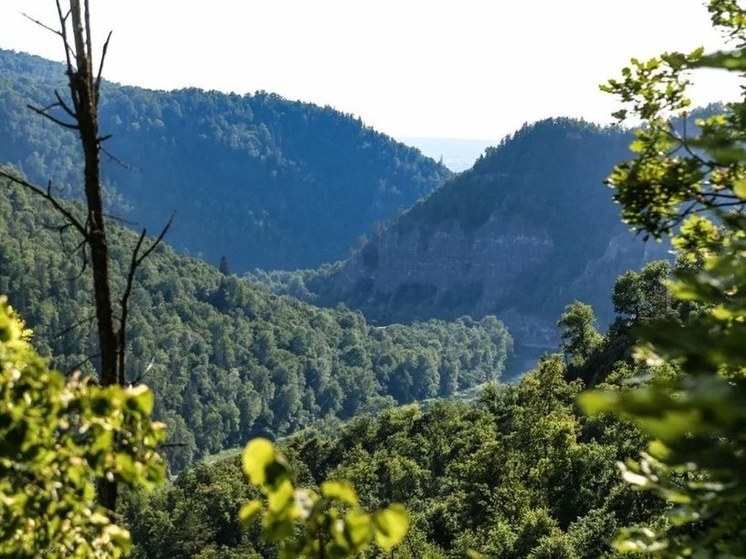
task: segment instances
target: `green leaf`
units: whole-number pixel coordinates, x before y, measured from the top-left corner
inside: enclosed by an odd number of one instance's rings
[[[740,199],[746,201],[746,179],[740,179],[734,183],[733,190],[736,196]]]
[[[733,51],[718,51],[702,56],[699,60],[692,63],[692,67],[726,69],[724,70],[737,71],[746,70],[746,50],[735,50]]]
[[[370,515],[361,511],[352,510],[345,518],[345,526],[344,530],[345,536],[354,551],[359,551],[368,545],[373,535],[373,526]]]
[[[126,390],[126,395],[129,405],[147,415],[151,415],[154,405],[154,396],[152,391],[145,385],[140,385]]]
[[[613,409],[615,400],[610,394],[600,391],[593,391],[583,393],[578,396],[579,405],[586,414],[593,415],[609,411]]]
[[[262,509],[263,505],[260,500],[253,500],[243,505],[239,512],[239,520],[245,525],[251,522],[256,515],[259,514]]]
[[[262,438],[257,438],[249,442],[244,451],[242,458],[244,472],[248,475],[252,484],[260,486],[264,484],[266,480],[266,470],[275,462],[276,456],[276,452],[274,446],[269,440]]]
[[[342,481],[326,481],[322,483],[320,488],[322,496],[328,499],[335,500],[354,506],[358,504],[358,499],[354,487],[349,481],[344,480]]]
[[[389,507],[375,513],[373,519],[376,529],[375,536],[377,544],[386,551],[390,550],[401,542],[406,535],[409,528],[410,520],[406,510],[402,505],[394,504]]]
[[[289,513],[290,505],[294,503],[294,496],[295,492],[292,484],[287,478],[282,483],[267,495],[268,508],[272,512],[281,515]]]

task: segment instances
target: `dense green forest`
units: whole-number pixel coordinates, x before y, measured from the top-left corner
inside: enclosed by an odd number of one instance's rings
[[[267,92],[241,96],[190,89],[166,92],[103,83],[99,122],[103,133],[112,135],[104,147],[113,158],[103,157],[103,173],[113,213],[157,231],[175,210],[177,216],[168,239],[175,250],[202,257],[215,265],[225,255],[233,270],[311,267],[343,258],[362,235],[370,235],[376,224],[389,219],[441,184],[450,172],[421,153],[367,127],[360,120],[326,107],[288,100]],[[47,121],[27,108],[28,103],[42,108],[54,101],[53,92],[64,84],[64,66],[37,57],[0,49],[0,161],[17,167],[33,181],[45,185],[49,179],[64,193],[75,183],[79,154],[73,133]]]
[[[325,479],[352,480],[365,507],[376,508],[391,502],[405,503],[414,520],[408,536],[394,556],[402,558],[465,557],[470,549],[492,558],[594,559],[612,553],[611,538],[618,528],[646,521],[666,509],[660,501],[630,489],[611,465],[644,449],[647,441],[631,423],[604,416],[588,418],[576,406],[577,395],[588,386],[617,388],[640,372],[630,357],[632,320],[623,307],[607,337],[582,336],[581,327],[564,327],[565,339],[577,341],[562,353],[546,357],[515,385],[489,385],[475,401],[467,403],[438,402],[423,408],[415,404],[385,411],[378,416],[362,415],[343,425],[331,421],[285,440],[282,445],[301,484],[315,488]],[[130,494],[126,508],[136,546],[135,557],[274,557],[274,547],[259,542],[256,526],[247,532],[238,520],[240,505],[257,495],[245,479],[237,456],[203,463],[151,494]],[[678,312],[670,298],[661,297],[670,268],[666,262],[650,266],[637,283],[648,294],[639,301],[652,311],[648,316]],[[591,382],[582,380],[593,370]],[[622,281],[616,291],[626,289]]]
[[[168,423],[170,440],[186,445],[173,451],[172,466],[181,468],[195,457],[245,443],[252,434],[287,434],[326,416],[350,417],[360,412],[448,394],[500,377],[512,341],[502,324],[491,316],[476,322],[467,318],[451,323],[434,320],[410,326],[370,327],[362,315],[342,307],[332,310],[319,309],[290,298],[270,295],[266,290],[164,247],[156,252],[141,270],[133,301],[130,344],[130,381],[142,377],[157,395],[156,416]],[[5,293],[35,332],[35,343],[42,354],[54,357],[53,364],[64,372],[80,367],[93,372],[89,357],[96,355],[90,277],[80,275],[81,261],[67,254],[76,244],[70,236],[57,234],[58,216],[24,189],[3,183],[0,201],[0,293]],[[115,228],[113,252],[118,286],[122,283],[129,249],[136,241],[135,235],[122,227]]]
[[[732,0],[710,0],[707,6],[713,25],[728,36],[737,50],[707,54],[701,49],[632,62],[601,89],[620,98],[619,121],[636,120],[631,154],[609,163],[607,183],[625,224],[643,235],[670,240],[676,259],[651,261],[618,274],[609,282],[604,310],[609,327],[600,330],[593,304],[567,300],[580,280],[566,260],[584,248],[600,257],[587,262],[580,277],[605,279],[626,257],[618,239],[583,239],[605,227],[605,206],[580,216],[571,207],[594,197],[580,178],[557,169],[557,189],[519,180],[511,165],[538,177],[549,176],[545,164],[561,165],[553,150],[523,151],[536,131],[580,157],[600,129],[559,118],[526,127],[484,156],[462,182],[470,196],[462,199],[457,178],[381,230],[348,261],[302,272],[254,272],[254,277],[286,293],[323,301],[353,271],[381,272],[409,241],[417,254],[453,255],[484,244],[478,233],[508,221],[509,233],[491,245],[517,244],[489,265],[498,272],[520,256],[531,283],[518,277],[479,308],[483,293],[466,276],[478,262],[454,259],[464,279],[446,300],[421,281],[410,281],[382,302],[410,319],[426,308],[486,310],[510,294],[528,318],[543,317],[556,332],[557,347],[513,384],[497,384],[512,343],[504,325],[495,316],[372,326],[359,309],[316,307],[231,274],[227,258],[217,268],[156,242],[147,260],[137,261],[143,239],[94,207],[99,191],[95,113],[98,91],[92,72],[88,3],[71,0],[66,14],[58,3],[61,34],[78,65],[67,64],[73,103],[87,113],[74,115],[86,153],[86,204],[58,203],[51,193],[21,180],[17,170],[3,166],[0,187],[0,555],[9,557],[268,558],[592,559],[596,558],[731,559],[746,557],[746,266],[746,99],[697,116],[691,129],[690,74],[702,68],[746,71],[746,10]],[[101,296],[100,274],[106,276],[102,289],[125,294],[113,313],[130,314],[125,376],[106,381],[101,312],[96,333],[92,295]],[[375,284],[360,285],[352,274],[358,304],[374,302]],[[503,196],[507,184],[521,184],[530,196]],[[129,273],[138,275],[128,307]],[[103,238],[105,250],[97,268],[95,251]],[[432,266],[428,273],[449,278],[448,270]],[[76,44],[66,42],[69,17]],[[165,483],[166,461],[177,471]]]
[[[519,355],[515,366],[530,368],[542,352],[551,350],[558,344],[554,322],[565,306],[576,299],[592,304],[603,327],[610,325],[615,313],[608,294],[617,276],[629,269],[635,269],[656,258],[670,258],[668,243],[648,242],[629,234],[628,227],[619,220],[619,209],[612,199],[612,191],[601,185],[614,163],[628,156],[632,133],[623,127],[605,127],[572,119],[557,118],[526,125],[487,151],[470,170],[457,175],[380,230],[345,262],[300,272],[253,272],[253,277],[276,291],[331,306],[340,301],[363,312],[369,321],[381,324],[438,318],[447,320],[466,315],[477,317],[494,314],[506,323],[514,338]]]

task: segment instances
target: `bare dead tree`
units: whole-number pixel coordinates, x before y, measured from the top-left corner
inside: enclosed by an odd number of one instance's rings
[[[96,72],[94,67],[89,0],[55,0],[59,27],[52,27],[28,16],[34,23],[59,36],[63,44],[70,97],[68,102],[58,91],[54,92],[55,101],[46,107],[28,106],[32,111],[60,126],[73,130],[78,134],[84,158],[83,177],[83,197],[85,201],[85,216],[80,216],[73,205],[55,196],[50,182],[47,188],[42,188],[0,168],[0,176],[31,191],[51,204],[64,221],[59,230],[73,229],[80,235],[81,241],[74,251],[82,250],[83,260],[82,269],[90,267],[93,278],[95,311],[99,350],[99,383],[104,386],[125,383],[126,336],[129,304],[137,270],[163,239],[171,224],[171,219],[153,242],[147,242],[147,232],[143,230],[132,252],[123,293],[119,299],[119,316],[115,316],[109,265],[109,254],[100,164],[103,143],[111,136],[100,136],[98,115],[102,74],[111,34],[107,35]],[[99,500],[102,505],[113,512],[117,502],[117,486],[115,481],[103,478],[99,483]]]

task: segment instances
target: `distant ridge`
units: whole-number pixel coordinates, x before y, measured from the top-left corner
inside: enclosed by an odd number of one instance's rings
[[[621,224],[618,209],[603,181],[615,163],[628,157],[629,132],[565,118],[547,120],[526,126],[488,150],[471,169],[456,176],[385,227],[325,278],[320,288],[330,305],[339,300],[363,311],[368,319],[378,323],[407,322],[433,317],[451,319],[465,315],[476,318],[494,314],[506,323],[515,340],[520,363],[530,363],[541,353],[558,347],[556,321],[565,306],[577,299],[593,304],[603,328],[614,317],[609,295],[617,275],[629,269],[635,269],[652,259],[668,257],[666,244],[644,243]]]
[[[175,209],[177,218],[168,238],[175,248],[216,263],[225,255],[233,271],[241,272],[253,268],[294,268],[314,266],[346,257],[360,236],[372,234],[375,224],[389,219],[441,184],[451,172],[423,154],[365,126],[359,119],[332,109],[286,99],[266,91],[244,96],[192,89],[165,92],[105,83],[101,108],[101,132],[114,135],[105,148],[120,161],[104,159],[104,176],[110,190],[116,193],[113,212],[151,230],[159,229]],[[44,184],[51,179],[61,190],[76,182],[76,145],[70,133],[45,121],[27,109],[26,104],[47,105],[64,78],[63,65],[34,56],[0,49],[0,163],[13,164],[33,180]]]

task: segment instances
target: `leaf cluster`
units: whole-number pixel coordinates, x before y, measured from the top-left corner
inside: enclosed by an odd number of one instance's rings
[[[285,458],[270,441],[260,438],[249,442],[243,454],[243,467],[252,484],[260,488],[266,499],[266,504],[260,500],[254,500],[244,505],[240,513],[241,520],[248,524],[255,516],[262,515],[263,536],[272,541],[281,542],[280,558],[308,557],[333,559],[358,555],[374,542],[383,550],[391,550],[400,543],[405,536],[409,527],[409,516],[402,505],[394,504],[370,514],[360,508],[354,487],[347,481],[325,481],[321,483],[319,494],[307,489],[295,488],[291,479],[292,473]]]
[[[28,332],[4,299],[0,296],[0,555],[16,557],[119,557],[131,548],[129,532],[116,523],[96,501],[96,479],[107,479],[131,487],[151,487],[162,479],[164,470],[163,462],[158,453],[158,446],[164,437],[164,425],[150,421],[154,395],[146,388],[100,387],[84,376],[76,374],[68,378],[48,368],[46,361],[35,352],[28,339]]]

